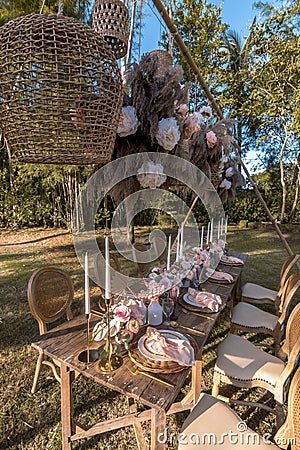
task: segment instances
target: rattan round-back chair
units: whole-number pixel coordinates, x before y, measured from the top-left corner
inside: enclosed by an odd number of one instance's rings
[[[231,324],[230,331],[235,334],[239,331],[250,333],[261,333],[269,335],[273,337],[274,341],[275,355],[280,357],[285,356],[281,354],[280,344],[284,331],[284,326],[289,314],[291,303],[300,286],[300,272],[298,271],[289,276],[282,289],[282,293],[280,297],[280,304],[277,310],[277,314],[272,314],[261,309],[251,304],[244,302],[238,303],[232,310]]]
[[[184,422],[180,434],[181,438],[179,442],[178,450],[211,450],[212,446],[217,446],[217,442],[221,444],[221,448],[231,449],[242,448],[254,450],[273,450],[281,448],[287,448],[290,443],[290,450],[300,450],[300,368],[298,368],[293,376],[289,391],[288,398],[287,416],[284,423],[277,432],[273,439],[277,445],[272,444],[271,436],[267,438],[267,433],[261,436],[253,430],[247,427],[242,418],[231,408],[225,403],[217,399],[206,393],[202,393],[198,401]],[[234,439],[228,438],[232,435],[232,430],[235,430]],[[195,438],[189,439],[190,436]]]
[[[32,314],[38,322],[39,327],[39,331],[41,335],[47,332],[47,325],[56,321],[66,315],[67,320],[70,320],[73,316],[71,309],[71,305],[74,297],[74,290],[73,283],[69,275],[62,270],[54,267],[45,267],[34,272],[29,280],[27,293],[30,310]],[[57,371],[57,367],[59,364],[55,361],[49,361],[45,359],[45,354],[40,351],[36,367],[32,389],[32,393],[36,392],[38,379],[40,374],[42,364],[50,366],[56,379],[60,382],[60,377]]]
[[[229,333],[227,337],[219,344],[217,358],[214,369],[212,395],[218,398],[220,382],[242,388],[247,388],[260,387],[265,389],[273,395],[276,402],[276,407],[275,409],[278,427],[282,425],[284,416],[283,407],[286,397],[290,377],[299,362],[300,352],[300,302],[293,309],[287,322],[285,340],[281,350],[286,357],[286,364],[279,358],[268,353],[258,348],[246,339],[242,337]],[[247,401],[239,401],[228,399],[231,402],[250,406],[254,406],[274,412],[274,408],[270,408],[264,404]]]
[[[284,262],[281,268],[279,285],[277,291],[266,288],[263,286],[253,283],[246,283],[242,288],[241,301],[259,306],[259,305],[268,304],[273,306],[275,310],[280,309],[280,300],[282,293],[283,288],[288,277],[288,276],[298,260],[300,255],[295,254],[288,257]]]

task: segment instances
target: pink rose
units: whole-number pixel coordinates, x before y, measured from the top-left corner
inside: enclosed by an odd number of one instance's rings
[[[124,305],[120,305],[115,308],[113,312],[114,316],[114,318],[120,321],[121,322],[127,322],[130,318],[130,311],[128,307]]]
[[[187,105],[185,104],[180,104],[177,109],[177,113],[182,116],[185,117],[189,109]]]
[[[216,146],[217,142],[217,138],[216,134],[212,131],[210,131],[206,134],[207,144],[209,148],[214,148]]]
[[[137,334],[140,328],[140,326],[138,320],[134,319],[130,319],[126,325],[126,330],[127,330],[132,333]]]
[[[192,135],[193,134],[200,129],[199,121],[197,116],[194,112],[193,114],[188,115],[185,120],[183,126],[183,138],[185,139],[189,139]]]

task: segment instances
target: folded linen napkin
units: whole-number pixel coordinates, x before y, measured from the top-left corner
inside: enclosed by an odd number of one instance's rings
[[[218,271],[214,271],[213,269],[209,268],[207,268],[206,271],[208,276],[212,276],[215,278],[229,282],[229,283],[233,281],[233,279],[232,275],[224,272]]]
[[[146,331],[146,339],[145,344],[148,350],[154,353],[164,357],[168,360],[177,362],[180,365],[189,366],[194,365],[195,358],[194,354],[194,350],[190,343],[182,339],[174,337],[175,338],[169,338],[162,335],[156,328],[148,327]]]
[[[236,264],[244,264],[244,261],[239,258],[231,256],[224,255],[223,254],[221,259],[225,262]]]
[[[214,312],[218,312],[219,310],[220,305],[222,305],[222,300],[220,296],[212,293],[206,292],[200,292],[192,288],[188,288],[188,295],[192,296],[195,303],[201,307],[206,307],[210,309],[210,310]]]

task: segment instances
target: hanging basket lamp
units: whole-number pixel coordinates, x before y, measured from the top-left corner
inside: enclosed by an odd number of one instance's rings
[[[129,16],[127,7],[123,1],[119,0],[96,0],[93,7],[92,16],[92,22],[93,28],[98,34],[104,38],[111,48],[114,53],[116,58],[118,59],[126,55],[128,46],[128,18]]]
[[[160,49],[156,49],[149,52],[146,56],[146,57],[151,59],[152,60],[156,60],[157,64],[157,76],[159,77],[163,77],[168,69],[172,67],[173,59],[172,55],[167,51],[165,50]]]
[[[30,14],[11,21],[0,28],[0,124],[10,151],[22,162],[39,163],[74,164],[80,165],[96,163],[103,164],[110,161],[114,145],[123,96],[121,76],[114,55],[105,41],[83,23],[61,14]]]

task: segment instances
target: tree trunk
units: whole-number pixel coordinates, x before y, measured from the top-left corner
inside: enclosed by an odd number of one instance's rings
[[[298,168],[297,167],[298,174],[296,183],[294,199],[291,211],[289,218],[289,223],[290,223],[294,220],[296,212],[299,196],[300,177],[300,172]]]
[[[283,155],[285,147],[289,137],[287,131],[285,129],[286,133],[285,138],[280,151],[279,161],[280,163],[280,178],[282,189],[282,203],[281,208],[280,223],[283,223],[285,215],[286,207],[286,202],[287,192],[286,185],[284,177],[284,170]]]

